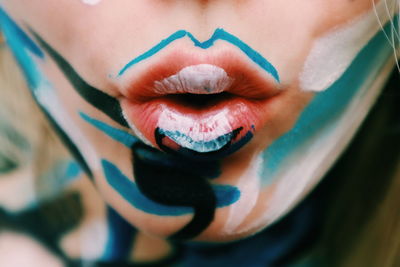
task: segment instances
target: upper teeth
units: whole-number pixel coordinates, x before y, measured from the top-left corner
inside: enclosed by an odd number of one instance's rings
[[[215,94],[220,93],[228,89],[234,80],[226,74],[224,69],[214,65],[206,64],[200,64],[183,68],[179,72],[160,81],[154,83],[155,93],[166,94],[189,93],[196,94]]]

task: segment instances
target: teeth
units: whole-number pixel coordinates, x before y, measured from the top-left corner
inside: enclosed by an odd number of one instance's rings
[[[183,68],[176,74],[154,83],[155,93],[164,94],[190,93],[193,94],[216,94],[227,90],[231,86],[233,79],[228,76],[224,69],[210,64],[200,64]]]

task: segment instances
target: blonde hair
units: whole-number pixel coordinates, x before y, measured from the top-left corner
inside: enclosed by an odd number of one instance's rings
[[[35,183],[38,196],[44,196],[50,193],[45,190],[49,190],[45,180],[41,178],[43,173],[45,173],[56,160],[63,157],[67,157],[67,152],[35,103],[28,89],[20,71],[11,53],[4,45],[0,49],[0,83],[1,87],[0,108],[0,152],[4,155],[11,161],[16,163],[19,167],[32,166],[32,175],[36,178]],[[23,148],[17,148],[15,143],[16,135],[25,143]]]
[[[398,135],[390,136],[386,133],[377,136],[377,132],[382,130],[382,120],[386,120],[394,110],[391,106],[398,106],[396,95],[400,97],[398,78],[392,86],[392,92],[388,95],[383,95],[383,104],[375,109],[374,113],[366,123],[368,128],[365,133],[354,138],[363,139],[350,147],[351,153],[350,159],[345,159],[338,163],[345,166],[345,173],[337,172],[330,173],[331,178],[339,180],[336,184],[330,184],[332,193],[329,199],[328,209],[322,236],[317,249],[317,254],[324,266],[359,267],[357,266],[386,267],[400,266],[400,161],[399,153],[393,152],[394,158],[384,162],[389,156],[384,151],[387,147],[376,148],[385,142],[390,144],[390,140],[398,140]],[[391,31],[386,37],[393,47],[398,69],[400,74],[399,55],[400,31],[400,21],[397,17],[397,24],[393,19]],[[366,173],[370,171],[369,166],[374,160],[379,162],[375,166],[387,172],[377,177],[372,177]],[[387,11],[393,15],[400,14],[400,0],[392,2],[394,6],[387,6]],[[399,146],[389,144],[392,150],[400,150]],[[383,153],[373,155],[377,150]],[[353,163],[356,157],[358,165]]]

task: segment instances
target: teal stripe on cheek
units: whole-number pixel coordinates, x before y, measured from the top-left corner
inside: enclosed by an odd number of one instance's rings
[[[97,120],[93,118],[82,112],[79,112],[80,117],[88,123],[104,133],[105,134],[114,140],[124,145],[129,148],[133,145],[139,141],[136,137],[123,130],[113,127],[99,120]]]

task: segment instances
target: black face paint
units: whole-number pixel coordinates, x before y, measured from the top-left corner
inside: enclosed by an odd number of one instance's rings
[[[36,33],[32,30],[30,30],[36,39],[44,49],[52,58],[63,72],[66,77],[71,83],[75,89],[85,100],[98,109],[103,112],[116,122],[125,127],[130,127],[126,121],[123,116],[121,107],[118,100],[111,96],[93,87],[88,84],[81,78],[67,61],[48,44]]]
[[[205,177],[184,167],[179,167],[186,165],[184,159],[174,158],[173,157],[141,143],[135,145],[132,149],[134,160],[134,174],[136,183],[143,194],[152,200],[165,205],[194,207],[194,214],[192,220],[182,229],[170,237],[172,239],[190,239],[195,237],[208,227],[214,218],[216,206],[216,198],[211,186]],[[168,164],[168,162],[174,162],[178,162],[173,166]],[[193,162],[186,161],[189,167]],[[208,166],[213,166],[209,162]]]
[[[208,227],[213,220],[216,208],[216,197],[214,192],[206,177],[213,178],[219,175],[218,163],[210,161],[201,164],[163,153],[142,143],[137,143],[132,148],[132,153],[134,160],[133,166],[135,179],[140,190],[147,197],[159,203],[167,205],[193,207],[194,213],[192,220],[186,226],[170,237],[173,239],[190,239],[195,237]],[[117,99],[87,84],[76,72],[69,63],[37,34],[32,30],[30,30],[40,44],[53,59],[76,90],[84,99],[124,127],[130,127],[122,115],[122,110]],[[46,114],[49,120],[66,145],[75,156],[77,161],[81,163],[83,169],[92,177],[92,174],[84,159],[77,148],[68,137],[50,116]]]

